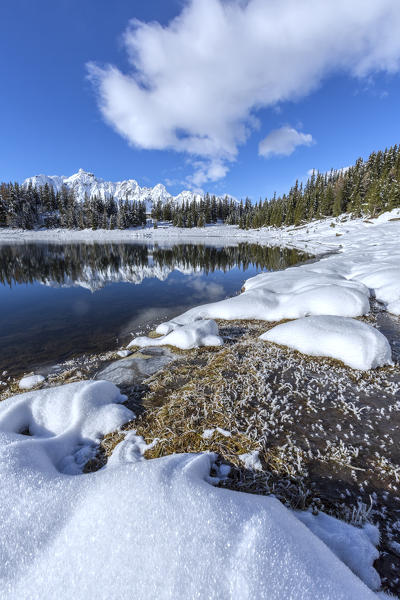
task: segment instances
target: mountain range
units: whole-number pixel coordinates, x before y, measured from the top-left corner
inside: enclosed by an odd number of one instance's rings
[[[163,184],[158,184],[151,188],[139,186],[138,182],[133,179],[115,182],[107,181],[97,177],[92,173],[79,169],[78,172],[68,177],[53,175],[37,175],[28,178],[24,181],[23,185],[27,187],[31,182],[34,187],[44,186],[46,183],[54,188],[56,192],[64,185],[73,190],[77,200],[83,202],[86,194],[90,197],[97,196],[103,199],[113,197],[117,200],[140,201],[146,202],[147,207],[151,209],[152,206],[159,201],[163,203],[172,202],[179,205],[185,202],[200,201],[202,197],[201,195],[188,190],[183,191],[179,194],[174,196],[169,193]]]

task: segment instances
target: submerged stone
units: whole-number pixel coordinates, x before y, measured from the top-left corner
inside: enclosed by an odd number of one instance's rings
[[[147,378],[178,358],[169,348],[155,347],[156,348],[148,347],[145,352],[138,352],[127,358],[113,362],[96,375],[96,379],[107,380],[119,386],[128,386],[142,383]]]

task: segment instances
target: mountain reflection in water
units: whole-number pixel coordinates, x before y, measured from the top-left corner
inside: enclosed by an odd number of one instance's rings
[[[235,267],[245,271],[251,266],[261,270],[279,270],[295,264],[299,262],[299,252],[293,249],[261,246],[257,244],[240,243],[236,246],[222,247],[210,247],[202,245],[187,244],[175,245],[165,248],[135,244],[46,244],[9,245],[0,247],[0,283],[10,285],[38,282],[46,284],[72,285],[89,284],[89,288],[98,289],[108,283],[125,281],[138,284],[148,277],[156,277],[163,280],[175,269],[188,274],[198,271],[208,274],[219,270],[225,272]]]

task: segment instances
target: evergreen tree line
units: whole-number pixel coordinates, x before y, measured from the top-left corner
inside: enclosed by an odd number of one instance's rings
[[[152,214],[155,228],[159,220],[169,222],[178,227],[201,227],[213,223],[237,224],[244,229],[266,226],[299,225],[318,219],[349,213],[356,217],[365,216],[374,217],[387,210],[400,207],[400,146],[396,145],[384,151],[373,152],[366,161],[359,158],[353,166],[346,169],[327,173],[313,173],[304,185],[297,181],[288,193],[253,204],[248,198],[238,203],[226,196],[222,199],[207,194],[198,201],[184,202],[180,205],[158,202],[153,206]],[[82,203],[76,201],[73,191],[64,186],[57,194],[48,184],[38,188],[32,186],[24,187],[16,183],[1,183],[0,188],[0,227],[7,227],[32,229],[38,226],[46,227],[123,229],[146,224],[146,207],[144,202],[117,201],[111,197],[105,200],[98,197],[86,197]]]
[[[253,206],[235,209],[240,217],[229,217],[243,228],[256,228],[264,226],[298,226],[321,218],[336,217],[344,213],[350,213],[355,217],[375,217],[385,211],[400,207],[400,146],[396,145],[384,151],[373,152],[366,161],[360,157],[352,167],[337,171],[332,170],[328,173],[313,173],[304,185],[297,181],[287,194],[264,201]]]
[[[234,215],[237,203],[227,196],[222,199],[208,193],[199,200],[187,201],[179,205],[168,203],[164,204],[160,201],[155,204],[151,214],[156,223],[160,220],[170,222],[175,226],[188,228],[197,227],[203,227],[207,224],[221,222],[225,223],[230,222],[230,215]],[[249,207],[251,207],[251,201],[247,200]]]
[[[96,229],[112,229],[116,228],[123,229],[135,226],[143,226],[146,222],[146,207],[144,202],[117,201],[112,197],[105,199],[95,196],[90,198],[86,195],[83,202],[78,202],[73,191],[64,186],[57,192],[48,184],[38,187],[33,187],[31,183],[26,187],[16,183],[0,183],[0,227],[33,229],[37,227],[83,229],[89,228]]]
[[[157,206],[153,212],[154,219],[172,220],[173,224],[182,227],[202,226],[209,223],[215,223],[219,220],[227,224],[238,224],[242,229],[257,228],[264,226],[279,226],[300,225],[321,218],[336,216],[345,213],[352,213],[354,217],[368,216],[375,217],[387,210],[400,207],[400,146],[396,145],[384,151],[373,152],[366,161],[360,157],[352,167],[338,171],[332,170],[327,173],[313,173],[304,185],[298,181],[287,193],[254,204],[247,198],[239,203],[227,199],[221,200],[207,194],[201,202],[187,203],[180,207]]]

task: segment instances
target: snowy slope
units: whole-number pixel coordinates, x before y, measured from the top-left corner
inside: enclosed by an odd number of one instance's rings
[[[79,169],[78,172],[68,177],[52,175],[53,176],[42,175],[38,175],[28,178],[24,181],[23,185],[28,186],[31,182],[34,187],[44,186],[46,183],[54,188],[56,192],[64,185],[73,190],[78,201],[83,202],[86,193],[89,197],[97,196],[103,199],[113,197],[118,200],[141,201],[145,201],[149,209],[160,200],[162,203],[171,202],[178,204],[185,202],[199,201],[201,197],[200,195],[188,190],[183,191],[176,196],[172,196],[166,189],[164,185],[159,183],[152,188],[144,187],[140,187],[137,181],[133,179],[115,182],[106,181],[97,177],[92,173]]]

